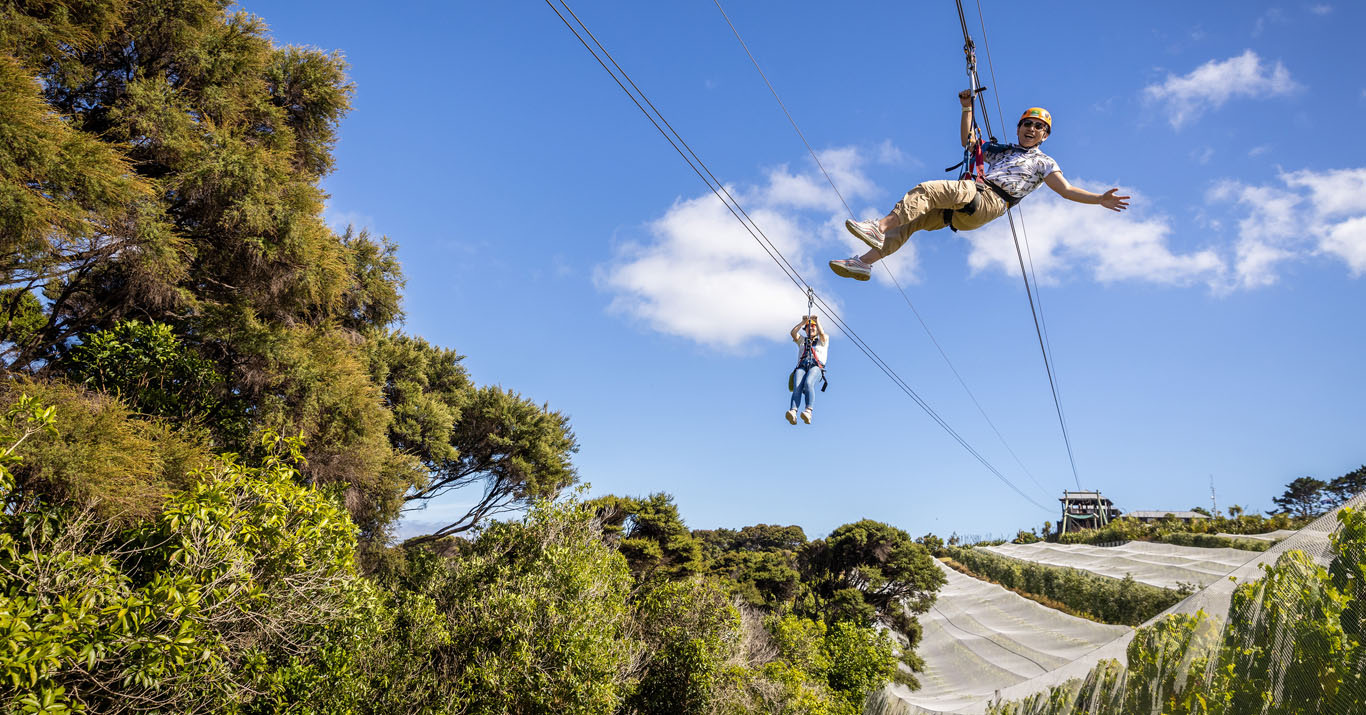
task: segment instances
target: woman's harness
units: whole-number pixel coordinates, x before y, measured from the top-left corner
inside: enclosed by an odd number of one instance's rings
[[[828,381],[825,375],[825,366],[819,359],[814,350],[816,339],[811,337],[805,337],[803,344],[803,348],[797,365],[789,375],[788,387],[789,391],[796,390],[795,378],[797,370],[802,369],[808,370],[812,367],[821,367],[822,384],[821,392],[827,391]]]

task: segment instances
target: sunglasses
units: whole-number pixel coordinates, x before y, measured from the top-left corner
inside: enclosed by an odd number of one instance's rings
[[[1050,131],[1049,127],[1046,123],[1029,120],[1020,122],[1020,126],[1027,129],[1032,128],[1044,131]]]

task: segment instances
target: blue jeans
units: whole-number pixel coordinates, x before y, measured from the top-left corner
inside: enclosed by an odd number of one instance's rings
[[[814,365],[810,367],[798,367],[793,378],[794,386],[790,403],[792,409],[800,409],[801,399],[804,395],[807,409],[812,406],[816,383],[822,378],[822,369]]]

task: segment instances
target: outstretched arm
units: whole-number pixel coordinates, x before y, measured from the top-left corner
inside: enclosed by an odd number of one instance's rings
[[[1044,180],[1051,189],[1064,198],[1075,202],[1087,204],[1097,204],[1113,211],[1119,212],[1127,208],[1129,196],[1116,196],[1117,188],[1113,188],[1103,194],[1097,194],[1071,185],[1060,171],[1056,171],[1047,175]]]
[[[790,333],[792,340],[796,343],[800,343],[799,332],[802,327],[805,323],[805,317],[800,321],[791,329]]]

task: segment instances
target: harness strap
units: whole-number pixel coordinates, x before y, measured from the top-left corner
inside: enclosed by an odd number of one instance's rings
[[[976,182],[978,191],[969,203],[958,209],[943,209],[944,224],[953,231],[958,232],[957,228],[953,226],[952,219],[954,213],[961,213],[965,215],[973,215],[980,207],[981,191],[984,187],[989,189],[999,196],[1006,204],[1008,208],[1014,207],[1020,201],[986,178]]]

